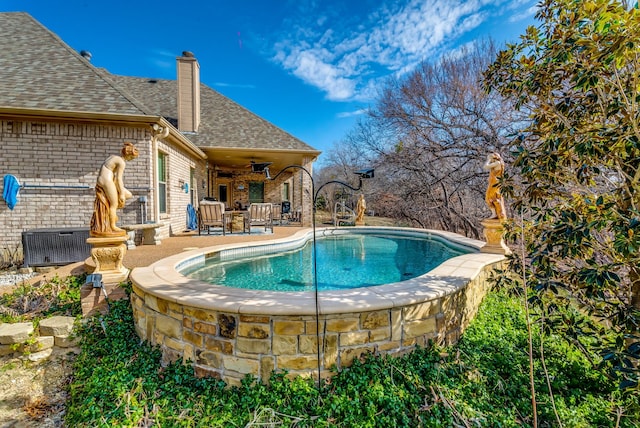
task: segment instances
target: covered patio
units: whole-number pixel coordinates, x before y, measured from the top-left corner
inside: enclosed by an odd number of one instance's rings
[[[289,217],[294,217],[305,226],[311,226],[311,200],[308,189],[312,186],[309,177],[299,171],[291,170],[284,173],[274,181],[268,180],[263,172],[253,168],[253,165],[268,163],[271,170],[277,172],[290,165],[301,165],[311,170],[313,161],[319,152],[286,150],[226,149],[216,148],[203,148],[209,160],[207,166],[207,183],[201,183],[202,187],[208,189],[207,199],[224,202],[226,210],[245,210],[253,203],[271,203]]]

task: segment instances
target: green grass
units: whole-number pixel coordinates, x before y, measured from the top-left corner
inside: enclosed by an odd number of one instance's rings
[[[96,318],[90,320],[82,329],[82,351],[76,360],[65,422],[74,427],[119,426],[206,427],[281,426],[312,427],[433,427],[456,426],[517,427],[532,425],[532,409],[529,386],[526,326],[521,303],[502,292],[493,292],[484,301],[477,316],[457,346],[445,349],[419,349],[403,357],[369,356],[336,375],[319,390],[307,379],[288,380],[283,374],[274,375],[267,386],[247,378],[240,387],[226,388],[220,380],[194,378],[190,365],[174,364],[163,368],[160,364],[160,351],[141,343],[134,332],[132,313],[127,300],[111,304],[111,313],[101,321]],[[560,419],[564,427],[615,427],[618,409],[625,413],[618,423],[622,427],[636,427],[640,418],[637,402],[621,397],[613,383],[592,367],[585,357],[558,337],[548,335],[545,340],[544,354]],[[536,355],[535,376],[539,427],[557,426],[539,354],[540,340],[537,332],[534,347]],[[272,424],[258,424],[269,420]]]

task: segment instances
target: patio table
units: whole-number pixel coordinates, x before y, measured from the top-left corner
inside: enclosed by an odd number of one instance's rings
[[[229,227],[229,233],[233,233],[233,228],[234,220],[237,218],[241,218],[242,222],[241,230],[244,232],[244,219],[245,215],[249,212],[246,210],[228,210],[224,212],[224,216],[228,218],[230,220],[228,221]]]

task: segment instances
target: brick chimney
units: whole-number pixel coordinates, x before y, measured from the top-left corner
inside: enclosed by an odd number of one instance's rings
[[[200,122],[200,87],[199,64],[192,52],[184,51],[181,57],[177,57],[177,74],[178,92],[177,97],[178,125],[178,129],[183,132],[197,132]]]

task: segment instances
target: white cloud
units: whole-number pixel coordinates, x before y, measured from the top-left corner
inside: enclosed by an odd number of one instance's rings
[[[150,52],[154,55],[167,58],[176,58],[176,53],[163,49],[154,49]]]
[[[147,61],[157,68],[166,70],[175,69],[175,62],[176,54],[166,50],[160,49],[153,49],[148,57]]]
[[[463,57],[476,48],[477,42],[478,41],[474,40],[463,44],[449,51],[446,55],[447,58],[454,59]]]
[[[422,61],[438,55],[445,50],[453,47],[460,36],[484,23],[490,15],[489,9],[506,2],[486,0],[405,0],[393,9],[383,6],[364,17],[339,17],[316,13],[314,18],[304,22],[297,22],[295,27],[286,29],[287,38],[275,44],[273,60],[302,80],[324,92],[328,100],[339,101],[368,100],[374,93],[378,82],[393,74],[401,74],[411,70]],[[348,18],[352,19],[351,25],[344,25]]]
[[[342,112],[335,115],[339,118],[348,118],[365,114],[368,111],[365,109],[359,109],[354,111],[348,112]]]
[[[348,78],[342,77],[341,69],[323,60],[324,52],[302,51],[295,59],[294,74],[317,87],[326,91],[328,95],[329,99],[338,100],[350,98],[354,91],[354,82]]]
[[[255,89],[256,87],[255,85],[251,84],[237,84],[221,82],[215,82],[213,85],[217,87],[239,88],[244,89]]]
[[[535,5],[528,8],[520,13],[517,13],[509,17],[509,22],[513,23],[514,22],[518,22],[529,18],[533,16],[534,16],[538,9],[537,5]]]

